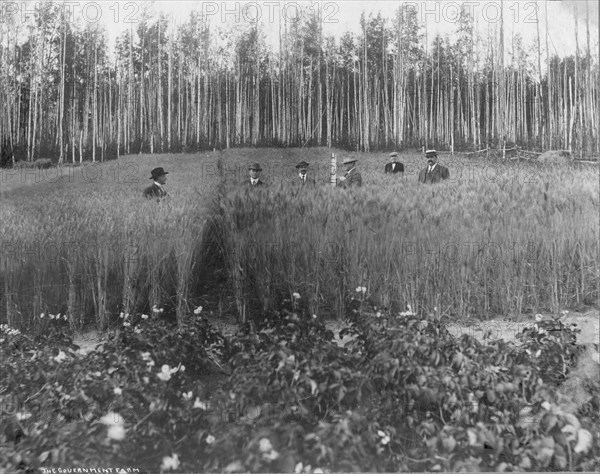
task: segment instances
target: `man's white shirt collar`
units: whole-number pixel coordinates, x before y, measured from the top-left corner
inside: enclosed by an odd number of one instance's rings
[[[437,164],[437,163],[432,164],[434,165],[429,165],[428,167],[428,171],[433,171]]]
[[[156,181],[154,181],[154,185],[155,183],[159,188],[164,190],[163,186],[158,182]]]
[[[256,185],[259,179],[257,178],[250,178],[251,180],[251,184],[255,185],[255,183]]]

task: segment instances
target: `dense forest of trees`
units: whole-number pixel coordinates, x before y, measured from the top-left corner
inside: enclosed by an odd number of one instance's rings
[[[213,27],[194,12],[185,24],[175,25],[163,14],[156,16],[143,11],[139,22],[117,39],[114,54],[107,50],[106,33],[96,22],[77,27],[67,17],[60,3],[46,3],[27,24],[9,18],[0,24],[0,141],[18,159],[55,158],[61,161],[102,160],[122,154],[145,152],[188,151],[215,147],[333,145],[368,151],[396,147],[434,146],[443,149],[476,149],[512,143],[534,149],[569,149],[584,155],[598,155],[599,68],[597,31],[590,34],[589,20],[573,23],[575,36],[581,31],[586,41],[578,41],[573,55],[562,58],[550,54],[547,25],[537,25],[537,43],[528,52],[520,35],[508,37],[502,20],[490,27],[484,38],[476,33],[473,19],[463,14],[454,36],[429,38],[426,27],[413,11],[399,8],[392,20],[378,15],[361,16],[359,30],[336,39],[323,33],[323,21],[318,14],[279,27],[279,44],[269,48],[261,24]]]

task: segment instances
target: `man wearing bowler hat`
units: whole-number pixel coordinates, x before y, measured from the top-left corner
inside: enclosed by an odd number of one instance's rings
[[[428,166],[420,171],[419,176],[419,182],[424,183],[437,183],[441,181],[449,178],[449,169],[437,163],[437,154],[436,150],[427,150],[425,156],[427,160]]]
[[[403,173],[404,171],[404,167],[403,163],[397,161],[398,157],[398,153],[396,152],[391,152],[389,155],[391,162],[386,164],[384,169],[386,174],[387,173]]]
[[[262,169],[259,163],[255,163],[249,166],[249,172],[250,176],[246,183],[247,185],[252,186],[262,186],[265,184],[260,178],[260,176]]]
[[[143,196],[148,199],[155,199],[159,200],[167,196],[167,192],[165,191],[163,186],[166,182],[166,176],[168,173],[161,167],[157,167],[152,170],[150,179],[154,180],[153,184],[146,188],[143,192]]]
[[[305,186],[309,185],[310,186],[315,185],[315,181],[314,178],[308,176],[307,171],[309,163],[302,161],[295,166],[298,171],[298,175],[292,180],[292,184],[298,186]]]
[[[337,186],[342,188],[355,187],[353,186],[360,187],[362,184],[362,178],[361,174],[357,171],[356,166],[356,159],[351,157],[346,157],[343,161],[343,165],[345,165],[346,169],[344,176],[337,179]]]

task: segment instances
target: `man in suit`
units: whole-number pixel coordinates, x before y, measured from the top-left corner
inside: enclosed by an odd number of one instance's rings
[[[385,167],[385,173],[403,173],[404,171],[404,167],[403,163],[397,161],[398,157],[398,153],[396,152],[391,152],[389,155],[391,162],[386,164]]]
[[[292,184],[296,186],[314,186],[315,182],[314,178],[308,176],[307,171],[309,163],[302,161],[295,166],[298,171],[298,176],[292,180]]]
[[[161,167],[157,167],[152,170],[150,179],[154,180],[153,184],[152,184],[143,191],[143,196],[148,199],[155,199],[158,201],[167,196],[167,192],[165,191],[163,186],[166,182],[166,176],[168,173]]]
[[[258,163],[255,163],[249,166],[249,172],[250,176],[248,180],[246,180],[246,184],[250,186],[262,186],[266,183],[260,179],[260,176],[262,169]]]
[[[441,181],[449,178],[449,169],[437,163],[437,154],[436,150],[427,150],[425,156],[428,162],[428,166],[420,171],[419,176],[419,182],[424,183],[437,183]]]
[[[337,179],[337,186],[342,188],[355,187],[353,186],[360,187],[362,184],[362,177],[360,173],[356,170],[356,159],[354,158],[348,157],[343,160],[343,165],[345,165],[346,169],[344,176]]]

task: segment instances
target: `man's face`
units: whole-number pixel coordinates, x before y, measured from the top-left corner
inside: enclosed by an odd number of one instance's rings
[[[392,156],[391,159],[392,162],[396,162],[397,158],[397,156]]]
[[[307,172],[307,167],[300,167],[299,169],[299,173],[303,176],[305,176]]]
[[[260,174],[260,172],[259,170],[251,169],[250,172],[250,176],[252,179],[256,179],[259,178]]]
[[[161,174],[156,180],[159,184],[164,185],[166,182],[167,178],[166,174]]]
[[[428,158],[428,164],[429,166],[433,166],[437,161],[437,156],[432,156]]]

